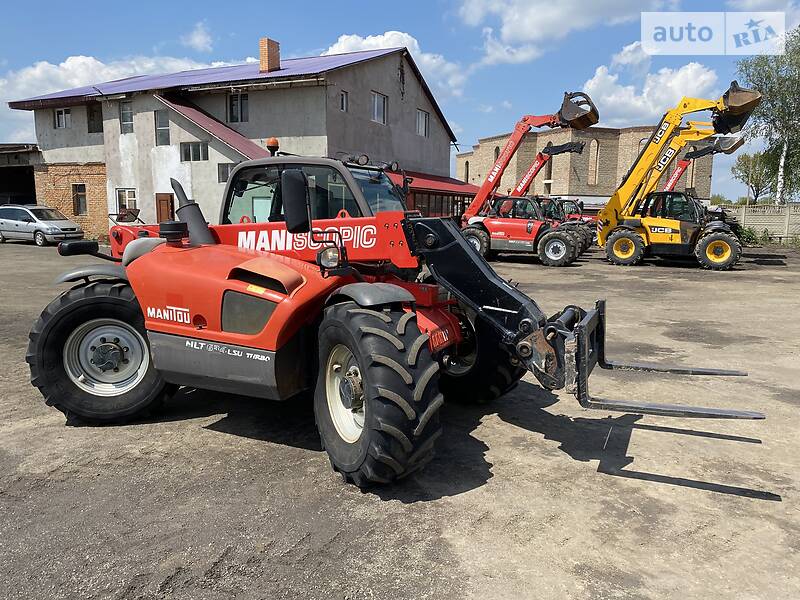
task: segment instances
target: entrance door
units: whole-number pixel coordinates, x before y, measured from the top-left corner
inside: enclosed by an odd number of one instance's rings
[[[156,202],[157,222],[159,223],[163,221],[174,220],[175,217],[174,212],[174,195],[169,193],[156,193]]]

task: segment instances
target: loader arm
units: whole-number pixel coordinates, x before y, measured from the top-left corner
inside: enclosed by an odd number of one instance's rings
[[[739,132],[762,99],[758,91],[741,88],[735,80],[723,95],[716,100],[685,97],[672,109],[666,112],[642,149],[618,188],[598,215],[598,245],[604,246],[608,235],[618,227],[629,216],[636,199],[643,197],[642,188],[648,184],[651,173],[681,125],[684,117],[689,114],[709,110],[712,114],[712,132],[725,134]]]
[[[747,419],[764,419],[764,414],[748,411],[596,399],[589,394],[588,379],[595,366],[610,370],[625,371],[631,370],[689,375],[722,376],[746,376],[744,372],[727,370],[650,364],[625,364],[607,360],[605,353],[605,301],[598,301],[593,309],[585,310],[576,306],[568,306],[548,319],[535,301],[509,282],[503,280],[465,239],[451,220],[407,216],[402,223],[409,251],[426,265],[433,279],[457,300],[474,312],[476,318],[485,320],[499,334],[500,346],[497,350],[507,352],[514,364],[520,364],[530,371],[544,388],[553,390],[565,388],[575,395],[581,406],[587,408],[666,416]]]
[[[538,153],[531,165],[512,191],[510,196],[515,197],[520,197],[526,195],[533,181],[544,166],[553,156],[564,153],[574,153],[581,154],[585,146],[585,142],[570,142],[557,146],[548,146]]]
[[[514,129],[474,198],[463,214],[461,221],[465,224],[485,207],[499,186],[501,179],[511,160],[519,148],[526,134],[534,127],[565,128],[583,129],[597,123],[599,118],[597,110],[588,95],[579,92],[565,93],[561,108],[558,113],[546,115],[526,115],[517,122]]]
[[[663,191],[673,191],[676,185],[688,167],[695,159],[705,156],[713,155],[718,153],[731,154],[744,144],[744,137],[719,137],[711,144],[701,148],[686,153],[683,159],[679,160],[675,170],[664,186]]]

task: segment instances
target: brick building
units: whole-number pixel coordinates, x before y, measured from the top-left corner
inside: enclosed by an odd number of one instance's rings
[[[499,190],[504,193],[509,192],[523,176],[539,151],[549,144],[559,145],[572,141],[584,141],[585,146],[582,154],[567,153],[554,156],[534,181],[529,193],[540,195],[551,195],[582,200],[589,207],[602,207],[616,189],[652,133],[654,126],[640,126],[619,129],[592,127],[584,130],[556,129],[530,132],[525,137],[518,151],[511,160],[501,180]],[[474,185],[480,186],[510,136],[508,133],[479,139],[471,151],[458,154],[456,158],[456,177]],[[711,188],[712,156],[697,159],[678,183],[676,190],[694,189],[696,198],[709,199]],[[662,179],[664,183],[677,165],[677,158]],[[678,158],[697,146],[689,145]]]

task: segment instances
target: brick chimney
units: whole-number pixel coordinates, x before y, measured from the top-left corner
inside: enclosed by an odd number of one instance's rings
[[[261,38],[259,44],[260,68],[260,72],[272,72],[281,68],[280,59],[280,45],[277,41],[267,38]]]

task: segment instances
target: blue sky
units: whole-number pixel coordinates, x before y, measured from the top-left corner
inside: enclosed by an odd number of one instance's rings
[[[0,41],[0,141],[34,141],[31,114],[5,109],[5,101],[144,72],[169,72],[220,61],[239,62],[256,55],[259,36],[268,35],[280,41],[282,56],[307,56],[332,51],[399,45],[409,45],[458,137],[462,149],[469,149],[478,138],[510,130],[520,115],[555,112],[564,90],[589,89],[601,109],[601,125],[617,126],[655,123],[662,112],[681,95],[718,96],[735,76],[736,57],[712,56],[647,57],[635,43],[640,39],[639,10],[719,11],[724,10],[790,10],[792,23],[798,5],[781,0],[436,0],[389,3],[241,1],[227,4],[205,0],[161,2],[141,1],[111,6],[107,1],[85,0],[68,8],[62,2],[4,3]],[[730,157],[715,161],[714,191],[734,197],[744,194],[744,187],[729,178]]]

